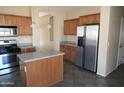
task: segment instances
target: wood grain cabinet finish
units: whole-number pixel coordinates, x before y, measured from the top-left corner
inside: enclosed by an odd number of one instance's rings
[[[27,86],[30,87],[42,87],[49,86],[62,80],[63,80],[63,56],[54,56],[56,57],[51,57],[46,59],[38,60],[31,62],[29,62],[25,63],[26,70],[25,74],[26,72],[26,78]]]
[[[70,59],[73,64],[76,64],[76,60],[77,52],[76,47],[71,47],[71,55]]]
[[[32,22],[32,21],[31,17],[22,16],[10,15],[5,15],[7,14],[3,15],[5,14],[0,14],[0,25],[8,25],[17,26],[18,28],[18,35],[23,35],[27,36],[28,34],[28,36],[32,35],[32,30],[30,26],[31,26]]]
[[[34,48],[22,48],[21,51],[22,55],[24,53],[28,53],[35,52],[37,50]]]
[[[65,20],[64,23],[64,35],[76,35],[76,31],[79,19],[72,19],[70,20]]]
[[[99,13],[97,14],[88,15],[84,16],[81,16],[79,21],[79,25],[84,25],[91,24],[95,24],[100,23],[100,14]]]
[[[3,19],[5,19],[4,16],[5,15],[0,15],[0,25],[1,25],[5,24],[5,20]]]
[[[62,44],[60,44],[60,51],[61,51],[65,53],[64,56],[64,60],[68,60],[70,62],[74,64],[76,64],[76,58],[77,54],[76,47],[71,46]]]
[[[64,22],[64,35],[70,35],[70,21],[66,20]]]
[[[17,16],[7,15],[5,15],[5,24],[7,25],[11,25],[16,26],[17,24]]]
[[[19,34],[20,35],[32,35],[32,30],[30,26],[32,21],[31,22],[31,17],[27,17],[19,16],[17,18],[17,23]]]

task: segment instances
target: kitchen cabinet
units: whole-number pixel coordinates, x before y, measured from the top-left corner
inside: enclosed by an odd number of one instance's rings
[[[22,55],[24,53],[29,53],[37,51],[34,49],[36,48],[22,48],[21,51]]]
[[[98,13],[99,14],[95,14],[89,15],[81,16],[79,21],[79,25],[84,25],[91,24],[95,24],[100,23],[100,14]]]
[[[76,31],[78,24],[79,19],[73,19],[69,20],[65,20],[64,23],[64,35],[76,35]]]
[[[1,25],[5,24],[4,15],[0,15],[0,25]]]
[[[64,58],[64,60],[68,60],[70,62],[74,64],[76,64],[76,59],[77,53],[76,52],[76,48],[77,47],[68,45],[62,44],[60,44],[60,51],[64,52],[65,53]]]
[[[76,64],[76,58],[77,54],[76,51],[77,53],[76,47],[72,47],[70,48],[71,54],[70,61],[74,64]]]
[[[69,26],[70,22],[67,20],[65,20],[64,23],[64,35],[69,35],[70,33],[70,24]]]
[[[29,36],[32,35],[32,30],[30,26],[31,26],[32,22],[32,21],[31,17],[21,16],[11,15],[7,15],[1,14],[0,17],[0,25],[8,25],[17,26],[18,28],[18,35],[28,36],[27,35]]]
[[[5,20],[5,24],[8,25],[12,25],[16,26],[17,24],[17,17],[15,16],[10,15],[6,15],[4,16]]]
[[[27,17],[19,16],[17,18],[17,25],[19,33],[19,35],[32,35],[32,30],[30,26],[32,22],[31,21],[31,17]]]
[[[56,56],[45,58],[46,57],[39,59],[37,59],[32,61],[30,60],[29,62],[23,61],[20,60],[19,62],[20,66],[19,64],[20,67],[21,77],[24,83],[26,83],[27,87],[45,87],[50,86],[54,84],[63,80],[63,55],[54,55]]]
[[[79,25],[83,25],[92,24],[96,24],[100,23],[100,13],[96,13],[98,14],[94,14],[82,16],[78,17],[80,18],[75,19],[65,20],[64,23],[64,35],[76,35],[77,27]]]

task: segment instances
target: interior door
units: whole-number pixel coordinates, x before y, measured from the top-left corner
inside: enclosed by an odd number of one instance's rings
[[[85,57],[84,61],[85,59],[84,68],[91,71],[96,72],[97,58],[97,50],[98,40],[98,36],[99,26],[97,25],[88,25],[90,26],[86,26],[86,31],[85,46]]]

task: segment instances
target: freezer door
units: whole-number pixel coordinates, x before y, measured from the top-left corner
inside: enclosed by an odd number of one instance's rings
[[[97,25],[88,25],[90,26],[86,26],[86,31],[85,46],[85,52],[84,56],[85,54],[85,58],[84,61],[85,59],[84,68],[91,71],[96,72],[97,60],[97,54],[98,40],[98,36],[99,26]]]

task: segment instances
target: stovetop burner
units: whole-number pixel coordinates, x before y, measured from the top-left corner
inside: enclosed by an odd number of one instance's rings
[[[16,43],[11,43],[12,41],[11,42],[9,41],[7,42],[7,45],[5,41],[3,41],[4,43],[0,45],[0,54],[17,53],[20,52],[22,50],[19,48]],[[10,42],[10,43],[9,42]],[[5,44],[4,44],[5,43]]]

